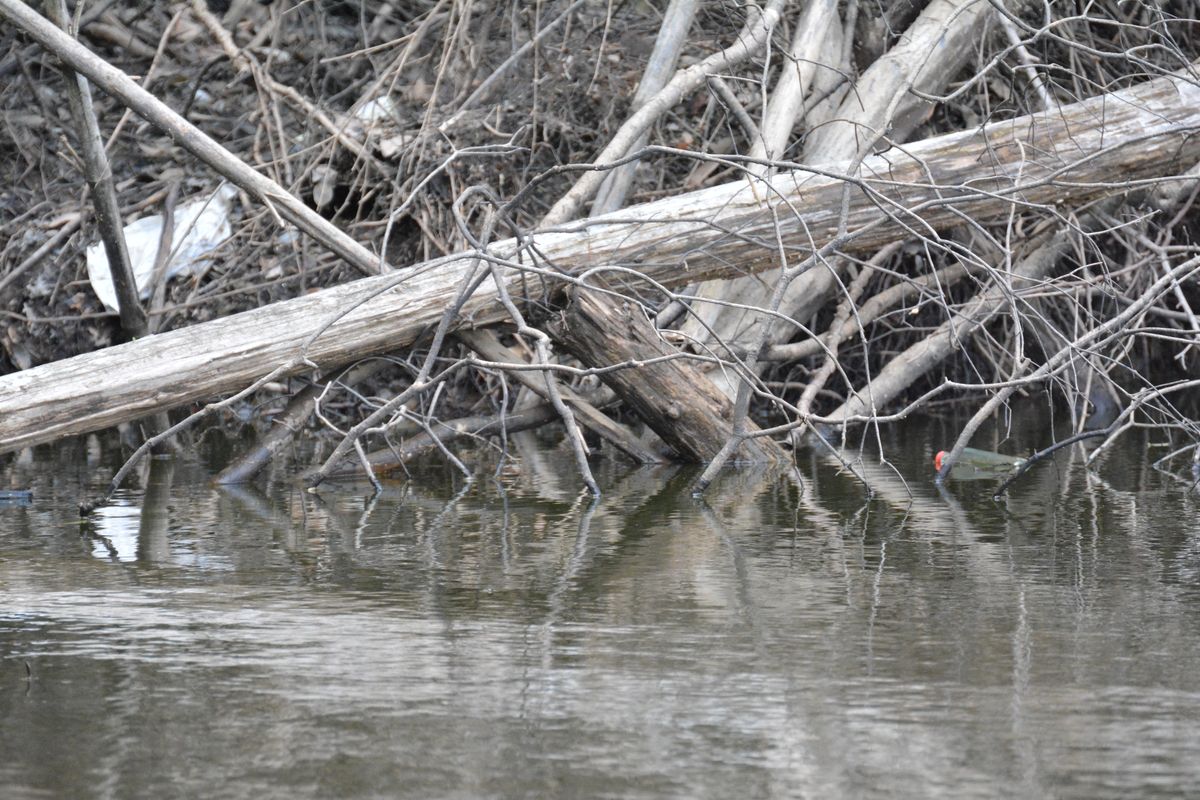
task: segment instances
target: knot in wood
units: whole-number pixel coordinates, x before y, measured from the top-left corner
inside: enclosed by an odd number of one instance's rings
[[[666,408],[666,414],[670,419],[677,420],[682,416],[682,410],[678,404],[672,401]]]

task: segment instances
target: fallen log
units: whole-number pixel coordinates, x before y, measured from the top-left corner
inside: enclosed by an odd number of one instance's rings
[[[421,432],[394,447],[383,448],[367,454],[367,462],[375,476],[386,477],[404,469],[406,464],[420,457],[437,452],[440,448],[469,438],[483,438],[521,432],[546,425],[560,418],[552,404],[544,402],[522,410],[511,411],[504,415],[475,416],[446,421],[435,421],[430,424],[436,440],[426,432]],[[325,480],[336,480],[361,477],[363,473],[361,465],[353,461],[347,461],[329,474]],[[318,468],[311,468],[302,475],[307,480],[318,472]]]
[[[665,459],[649,448],[626,428],[618,424],[568,386],[558,386],[562,399],[573,411],[577,421],[611,443],[639,464],[663,463]],[[525,360],[509,348],[503,345],[492,331],[480,330],[462,330],[458,335],[461,341],[482,357],[493,362],[524,364]],[[521,370],[511,372],[513,379],[543,397],[547,395],[545,374]]]
[[[904,143],[913,129],[932,113],[934,105],[921,97],[940,95],[948,83],[975,54],[986,23],[997,15],[999,7],[1018,8],[1025,0],[988,3],[975,0],[934,0],[925,5],[895,44],[868,67],[827,116],[815,113],[804,122],[809,133],[803,141],[802,160],[807,163],[848,163],[860,153],[879,149],[882,142]],[[703,342],[747,343],[754,340],[760,326],[770,326],[768,344],[779,345],[792,339],[791,331],[752,310],[768,304],[780,272],[772,270],[764,274],[708,283],[697,288],[696,295],[704,300],[681,330]],[[845,266],[833,261],[798,278],[790,285],[780,310],[796,319],[805,320],[830,300]],[[772,91],[768,112],[784,102],[796,83],[782,80]],[[764,137],[765,153],[785,151],[788,140]],[[738,387],[717,381],[731,397]],[[796,52],[797,65],[809,63],[805,53]],[[796,119],[790,119],[782,131],[789,134]],[[819,76],[833,71],[827,67],[816,72]],[[816,11],[818,3],[811,3],[807,9]],[[771,123],[765,120],[764,131],[770,131]],[[830,14],[837,16],[837,2]]]
[[[671,287],[778,267],[781,252],[794,262],[833,242],[843,252],[869,251],[899,237],[928,236],[970,220],[982,225],[1007,219],[1014,205],[1052,213],[1051,206],[1126,191],[1131,181],[1181,174],[1200,157],[1200,89],[1187,77],[1168,76],[1054,110],[929,139],[866,158],[852,184],[843,222],[844,177],[837,171],[802,167],[764,180],[740,181],[654,202],[602,217],[493,244],[485,253],[465,253],[420,264],[401,273],[371,277],[273,305],[0,377],[0,452],[102,428],[243,387],[284,364],[294,373],[330,368],[361,357],[409,346],[437,321],[483,258],[502,262],[513,295],[553,303],[566,284],[604,272],[610,284],[622,276]],[[463,322],[478,326],[502,320],[494,286],[485,282],[462,307]]]
[[[603,373],[601,379],[683,460],[704,464],[714,459],[733,432],[733,403],[692,363],[683,359],[659,360],[677,351],[663,340],[640,307],[631,302],[618,304],[593,291],[571,291],[566,311],[549,329],[552,336],[583,363],[597,365],[653,361],[634,368]],[[763,437],[744,440],[732,459],[742,462],[785,462],[787,454],[773,440]],[[758,429],[752,422],[747,424],[751,431]]]

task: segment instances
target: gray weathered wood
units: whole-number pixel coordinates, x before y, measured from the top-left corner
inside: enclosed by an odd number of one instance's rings
[[[587,290],[572,292],[566,312],[549,329],[555,340],[588,365],[654,362],[603,373],[600,378],[684,460],[705,464],[715,458],[733,433],[733,403],[688,359],[656,360],[679,352],[665,342],[640,308],[630,301],[616,302],[607,295]],[[744,462],[783,462],[787,455],[773,440],[763,437],[745,440],[733,459]],[[756,429],[753,423],[746,423],[751,431]]]
[[[630,106],[635,112],[652,99],[670,81],[699,5],[699,0],[671,0],[666,10],[652,51]],[[638,166],[637,162],[630,162],[607,172],[593,202],[588,216],[595,217],[615,211],[624,206]],[[649,141],[648,129],[625,152],[635,152],[646,146]]]
[[[932,113],[934,105],[920,96],[938,95],[977,51],[985,23],[996,16],[998,4],[1015,11],[1027,0],[1006,0],[1004,4],[965,0],[931,0],[890,49],[861,74],[828,116],[814,112],[804,121],[808,133],[803,144],[803,159],[808,163],[848,163],[862,151],[880,150],[885,142],[904,143],[913,129]],[[770,326],[768,343],[781,344],[789,340],[792,332],[751,309],[767,306],[780,273],[776,270],[757,276],[706,283],[695,294],[708,303],[698,305],[698,314],[685,322],[682,331],[709,345],[717,341],[745,343],[753,341],[761,326]],[[799,91],[793,72],[817,69],[813,81],[838,73],[837,64],[818,67],[811,54],[797,49],[795,70],[784,70],[767,106],[762,154],[783,152],[791,125],[781,130],[771,118],[799,100],[788,96]],[[834,263],[829,268],[810,271],[789,285],[781,310],[797,319],[806,319],[825,304],[840,282],[834,276],[845,266]],[[813,28],[820,25],[820,3],[812,2],[806,7],[806,17],[813,16]],[[718,385],[732,397],[737,387],[717,380]],[[835,2],[831,13],[836,15],[839,4]]]
[[[274,215],[288,221],[366,275],[381,273],[382,260],[274,181],[241,160],[133,81],[128,75],[104,61],[19,0],[0,0],[0,16],[27,33],[68,66],[166,133],[184,149],[271,209]]]
[[[565,384],[557,388],[562,399],[573,411],[577,422],[593,431],[640,464],[663,463],[667,460],[642,443],[629,429],[613,420],[590,402]],[[458,333],[460,340],[483,358],[490,361],[514,364],[528,363],[519,354],[502,344],[491,330],[463,330]],[[520,370],[510,372],[510,377],[545,399],[547,394],[545,373]]]
[[[89,85],[86,79],[67,66],[62,71],[71,115],[76,126],[85,177],[89,188],[118,306],[122,329],[129,339],[146,335],[148,331],[147,317],[140,302],[123,229],[115,182],[101,135]],[[47,0],[45,7],[49,18],[64,31],[68,26],[70,17],[64,0]]]
[[[469,253],[427,262],[400,274],[370,277],[299,298],[40,367],[0,377],[0,452],[106,427],[150,413],[242,388],[274,369],[303,355],[321,369],[407,346],[438,320],[477,261]],[[982,223],[1006,220],[1013,201],[1050,206],[1123,191],[1126,180],[1181,174],[1200,158],[1200,88],[1182,78],[1164,77],[1125,90],[1029,117],[994,123],[982,129],[937,137],[866,158],[861,170],[873,196],[856,187],[851,193],[847,230],[858,234],[840,245],[848,252],[869,250],[914,231],[927,235],[961,224],[964,214]],[[781,240],[793,261],[837,237],[843,185],[840,179],[797,170],[762,181],[741,181],[661,200],[530,237],[542,265],[574,276],[605,265],[624,265],[669,286],[777,267]],[[464,307],[464,319],[477,326],[502,319],[494,288],[487,282]],[[525,281],[512,269],[507,272],[515,295],[561,291],[561,281]],[[514,239],[492,245],[492,256],[512,260],[519,254]]]

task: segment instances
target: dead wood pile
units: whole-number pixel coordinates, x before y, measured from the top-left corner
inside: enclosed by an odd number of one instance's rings
[[[704,481],[729,458],[784,459],[780,446],[863,444],[872,426],[952,401],[974,409],[956,450],[1017,394],[1044,394],[1047,410],[1106,442],[1133,426],[1156,425],[1176,469],[1195,461],[1198,370],[1196,164],[1200,99],[1200,12],[1193,2],[1028,3],[1021,0],[662,2],[431,0],[401,3],[191,1],[186,3],[85,3],[70,9],[80,42],[229,153],[205,156],[191,135],[148,123],[107,92],[92,92],[120,216],[128,223],[234,181],[232,235],[196,271],[154,287],[143,307],[152,332],[182,332],[209,320],[259,319],[298,331],[272,304],[310,296],[327,317],[356,295],[351,282],[376,271],[380,282],[461,252],[475,255],[426,321],[358,346],[351,337],[322,357],[255,344],[262,361],[179,366],[137,402],[118,399],[75,433],[223,393],[224,401],[145,429],[153,440],[180,433],[203,417],[261,426],[264,443],[230,473],[244,479],[302,428],[330,442],[314,481],[357,461],[376,475],[391,461],[430,451],[471,472],[443,439],[503,433],[506,420],[560,421],[589,486],[589,457],[608,452],[643,462],[674,456],[710,462]],[[0,407],[9,408],[44,380],[38,366],[61,361],[60,375],[102,362],[62,361],[115,345],[129,334],[88,283],[83,250],[100,237],[79,122],[63,88],[62,49],[15,23],[0,25]],[[588,279],[586,257],[545,258],[541,243],[608,213],[593,243],[597,272]],[[34,444],[34,422],[0,418],[0,447]],[[751,196],[761,213],[751,227],[707,199]],[[188,393],[165,388],[223,372],[230,380]],[[950,170],[948,144],[984,142]],[[556,269],[573,274],[572,302],[555,285]],[[25,5],[2,0],[0,12],[13,21]],[[1006,120],[1021,130],[996,145]],[[805,180],[828,188],[806,198]]]

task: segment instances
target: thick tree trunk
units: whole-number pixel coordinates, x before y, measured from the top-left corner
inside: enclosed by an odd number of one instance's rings
[[[479,264],[473,253],[423,263],[402,273],[367,278],[289,301],[28,370],[0,377],[0,452],[103,428],[153,412],[243,388],[282,364],[294,364],[293,372],[333,367],[360,357],[406,347],[438,320]],[[1180,174],[1200,158],[1200,89],[1185,79],[1166,77],[1042,114],[992,124],[982,129],[932,138],[867,158],[861,166],[862,182],[851,189],[845,228],[852,236],[838,239],[840,251],[863,252],[914,232],[931,237],[970,218],[981,225],[1006,219],[1014,206],[1045,208],[1123,191],[1129,180]],[[843,180],[799,169],[761,181],[741,181],[659,201],[562,228],[492,245],[487,258],[503,260],[513,294],[551,302],[564,285],[559,275],[577,276],[606,265],[621,265],[667,286],[777,267],[782,249],[793,262],[837,239],[842,220]],[[503,319],[493,286],[485,283],[463,307],[461,316],[476,327]],[[528,264],[533,253],[546,281],[517,269],[518,263]]]
[[[603,373],[600,378],[682,459],[703,464],[715,458],[732,433],[733,403],[688,359],[656,360],[678,354],[647,319],[641,308],[628,301],[621,304],[598,292],[573,291],[563,317],[549,328],[554,338],[587,365],[628,364],[632,366]],[[733,459],[745,462],[784,461],[787,456],[778,445],[766,438],[747,439]]]

